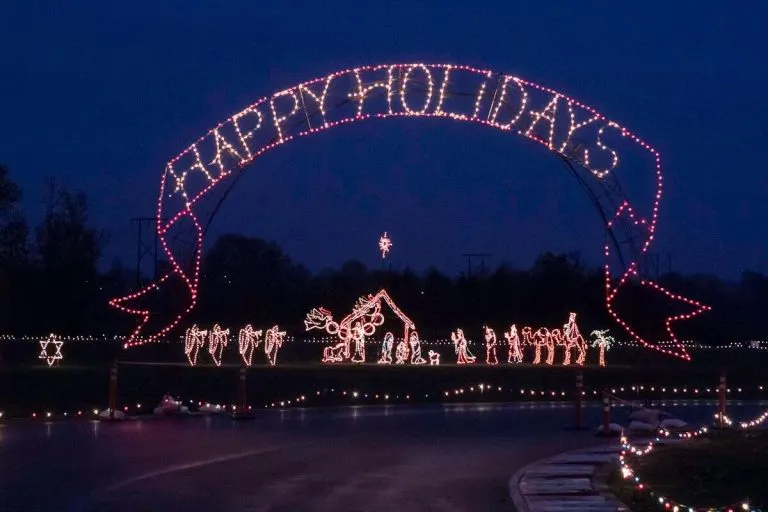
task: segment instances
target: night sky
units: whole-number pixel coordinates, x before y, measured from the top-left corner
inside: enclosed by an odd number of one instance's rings
[[[765,30],[768,8],[764,2],[740,2],[738,10],[723,2],[645,2],[616,5],[575,2],[418,2],[305,2],[135,2],[106,4],[90,0],[64,3],[19,2],[1,9],[0,158],[25,190],[24,206],[33,223],[41,217],[43,180],[46,175],[87,193],[95,223],[110,233],[104,264],[119,256],[127,267],[135,262],[135,236],[129,218],[154,215],[163,164],[208,130],[258,98],[307,79],[357,65],[404,62],[452,62],[512,73],[571,95],[639,134],[661,152],[666,180],[655,250],[671,256],[674,271],[712,273],[735,279],[745,268],[767,273],[766,236],[768,175],[763,153],[767,141]],[[213,223],[209,243],[221,232],[236,232],[275,240],[295,259],[316,270],[354,258],[373,266],[381,265],[376,244],[385,229],[393,238],[392,266],[421,270],[432,264],[452,274],[464,268],[463,252],[491,252],[491,262],[527,268],[540,251],[580,251],[590,264],[599,264],[603,235],[601,224],[584,193],[562,163],[540,146],[486,128],[443,120],[393,119],[355,124],[294,142],[270,152],[250,165]]]

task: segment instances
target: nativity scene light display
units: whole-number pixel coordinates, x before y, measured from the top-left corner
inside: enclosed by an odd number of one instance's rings
[[[422,345],[431,343],[421,339],[415,324],[395,302],[387,291],[383,289],[376,293],[363,296],[357,299],[350,313],[337,319],[329,309],[322,307],[313,308],[306,315],[304,321],[305,332],[321,331],[329,336],[319,359],[322,364],[359,364],[435,366],[447,361],[460,365],[482,364],[497,365],[504,362],[504,349],[507,364],[560,365],[585,365],[590,345],[581,334],[577,321],[577,313],[571,312],[563,326],[519,326],[513,323],[500,337],[489,325],[482,326],[482,341],[475,345],[462,328],[455,328],[450,335],[451,353],[441,353],[436,349],[423,350]],[[249,324],[237,330],[237,349],[243,366],[251,366],[259,360],[254,357],[263,346],[263,362],[270,366],[277,366],[279,352],[287,341],[292,340],[278,325],[265,329],[257,329]],[[224,353],[230,341],[230,329],[214,324],[210,329],[204,329],[194,325],[187,330],[184,339],[185,354],[190,365],[198,365],[200,351],[209,355],[204,357],[216,366],[222,366]],[[596,330],[591,333],[591,346],[599,350],[599,366],[605,366],[605,353],[615,341],[606,330]],[[387,329],[383,329],[386,318],[392,319]]]

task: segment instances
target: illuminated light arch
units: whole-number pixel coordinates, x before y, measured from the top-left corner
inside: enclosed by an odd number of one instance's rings
[[[203,200],[217,186],[265,152],[297,138],[361,120],[395,117],[443,118],[474,123],[514,133],[541,144],[566,161],[573,172],[587,175],[579,178],[586,187],[603,187],[604,197],[594,199],[605,216],[607,238],[604,264],[607,312],[640,344],[685,359],[691,358],[672,330],[672,323],[689,319],[710,307],[673,293],[642,276],[643,258],[653,240],[657,224],[663,182],[660,155],[653,147],[619,124],[586,105],[562,93],[515,76],[462,65],[417,63],[372,65],[343,70],[293,86],[264,97],[220,123],[168,162],[162,176],[157,211],[158,235],[172,269],[155,282],[134,293],[110,300],[112,306],[142,318],[124,347],[155,341],[175,327],[197,302],[204,229],[200,219]],[[642,336],[617,309],[616,299],[630,280],[686,306],[688,312],[665,318],[662,322],[673,343],[671,347],[662,346]],[[622,194],[620,186],[611,187],[619,165],[623,145],[651,160],[647,174],[655,192],[649,204],[639,207]],[[181,284],[188,296],[186,304],[158,327],[148,325],[153,311],[136,303],[172,284]],[[179,250],[171,248],[169,231],[189,222],[195,234],[194,251],[188,262],[183,261]],[[623,249],[616,237],[624,233],[627,241],[642,240],[637,251]]]

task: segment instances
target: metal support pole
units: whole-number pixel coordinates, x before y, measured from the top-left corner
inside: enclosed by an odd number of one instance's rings
[[[117,365],[114,361],[110,369],[109,395],[108,399],[109,417],[110,421],[115,419],[115,411],[117,407]]]
[[[611,409],[610,400],[609,396],[607,392],[603,392],[603,435],[609,435],[610,431],[610,417]]]
[[[725,371],[721,371],[718,388],[718,409],[719,425],[721,429],[725,427],[726,397],[727,388]]]
[[[247,400],[246,367],[244,366],[240,368],[239,379],[239,406],[238,404],[240,414],[245,414],[247,410]]]
[[[579,430],[582,426],[582,411],[583,389],[583,371],[578,371],[576,375],[575,404],[575,427]]]

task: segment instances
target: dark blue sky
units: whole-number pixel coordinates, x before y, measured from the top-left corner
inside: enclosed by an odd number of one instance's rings
[[[94,220],[111,234],[105,262],[118,255],[131,266],[136,248],[129,217],[153,214],[164,163],[217,123],[263,95],[328,72],[357,65],[390,62],[453,62],[509,72],[567,93],[625,125],[660,150],[665,167],[666,184],[655,250],[671,253],[674,270],[736,276],[745,268],[768,272],[764,225],[768,219],[768,175],[763,153],[767,141],[768,104],[762,96],[768,74],[764,24],[768,11],[765,2],[740,2],[737,9],[723,2],[647,2],[616,5],[575,2],[422,2],[269,2],[136,2],[109,4],[89,1],[63,3],[21,2],[0,11],[2,75],[0,82],[0,158],[26,190],[25,207],[34,221],[40,216],[43,176],[50,175],[89,194]],[[603,229],[585,196],[558,160],[542,148],[487,129],[443,120],[405,120],[371,122],[338,129],[278,148],[251,165],[214,222],[212,234],[234,231],[277,240],[291,256],[315,269],[353,258],[378,266],[376,245],[379,234],[387,229],[394,239],[393,264],[421,269],[432,263],[452,273],[463,268],[462,252],[492,252],[493,261],[527,267],[540,250],[580,250],[591,263],[598,263]]]

